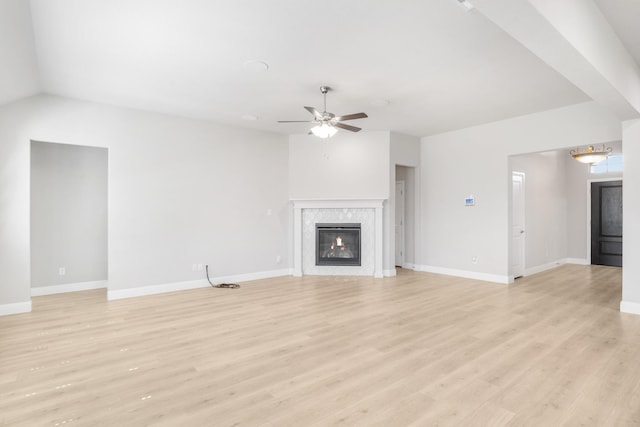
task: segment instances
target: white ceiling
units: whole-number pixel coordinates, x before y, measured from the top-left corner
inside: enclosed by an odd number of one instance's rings
[[[31,9],[40,87],[47,93],[288,134],[307,132],[308,124],[277,124],[276,120],[304,120],[311,117],[302,106],[323,107],[319,86],[328,85],[335,89],[328,94],[327,109],[339,115],[364,111],[370,118],[351,122],[368,130],[390,130],[417,136],[422,136],[590,100],[586,95],[476,11],[468,12],[454,0],[403,0],[399,1],[345,0],[31,0]],[[595,0],[629,50],[640,64],[640,37],[631,18],[640,16],[640,0]],[[267,72],[244,67],[249,60],[261,60],[270,64]],[[375,107],[371,101],[388,99],[389,107]],[[259,117],[255,122],[241,119],[245,113]]]
[[[595,2],[618,36],[628,51],[633,57],[636,63],[640,66],[640,0],[595,0]]]

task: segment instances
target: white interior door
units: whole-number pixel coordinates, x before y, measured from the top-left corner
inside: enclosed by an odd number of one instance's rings
[[[404,265],[405,243],[405,181],[396,181],[395,198],[396,196],[395,205],[395,265],[401,267]]]
[[[525,174],[521,172],[512,172],[512,219],[511,242],[511,260],[510,264],[511,272],[514,278],[523,277],[525,268],[524,262],[525,248],[525,200],[524,196]]]

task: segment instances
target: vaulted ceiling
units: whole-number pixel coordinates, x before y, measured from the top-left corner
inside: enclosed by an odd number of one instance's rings
[[[323,107],[319,86],[331,85],[326,108],[337,115],[365,111],[370,118],[352,123],[369,130],[390,130],[417,136],[422,136],[587,101],[588,96],[476,10],[468,11],[455,0],[403,0],[395,2],[356,0],[324,0],[320,2],[289,0],[0,0],[0,104],[39,92],[288,134],[306,132],[308,124],[278,124],[276,120],[305,120],[311,118],[303,106]],[[636,0],[599,0],[595,2],[636,62],[640,64],[640,33],[633,18],[640,16],[640,3]]]

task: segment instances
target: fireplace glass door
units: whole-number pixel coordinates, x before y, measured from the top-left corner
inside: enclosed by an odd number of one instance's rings
[[[321,266],[361,266],[361,241],[360,237],[361,227],[359,223],[355,224],[351,223],[338,223],[334,224],[316,224],[316,265]]]

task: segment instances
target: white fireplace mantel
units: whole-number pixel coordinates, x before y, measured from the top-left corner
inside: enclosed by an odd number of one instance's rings
[[[294,242],[293,246],[294,250],[293,258],[294,262],[293,271],[293,275],[299,277],[303,275],[303,210],[308,209],[371,209],[374,213],[374,253],[373,277],[378,278],[383,278],[383,219],[382,214],[384,199],[333,199],[329,200],[317,199],[292,199],[293,211]]]

